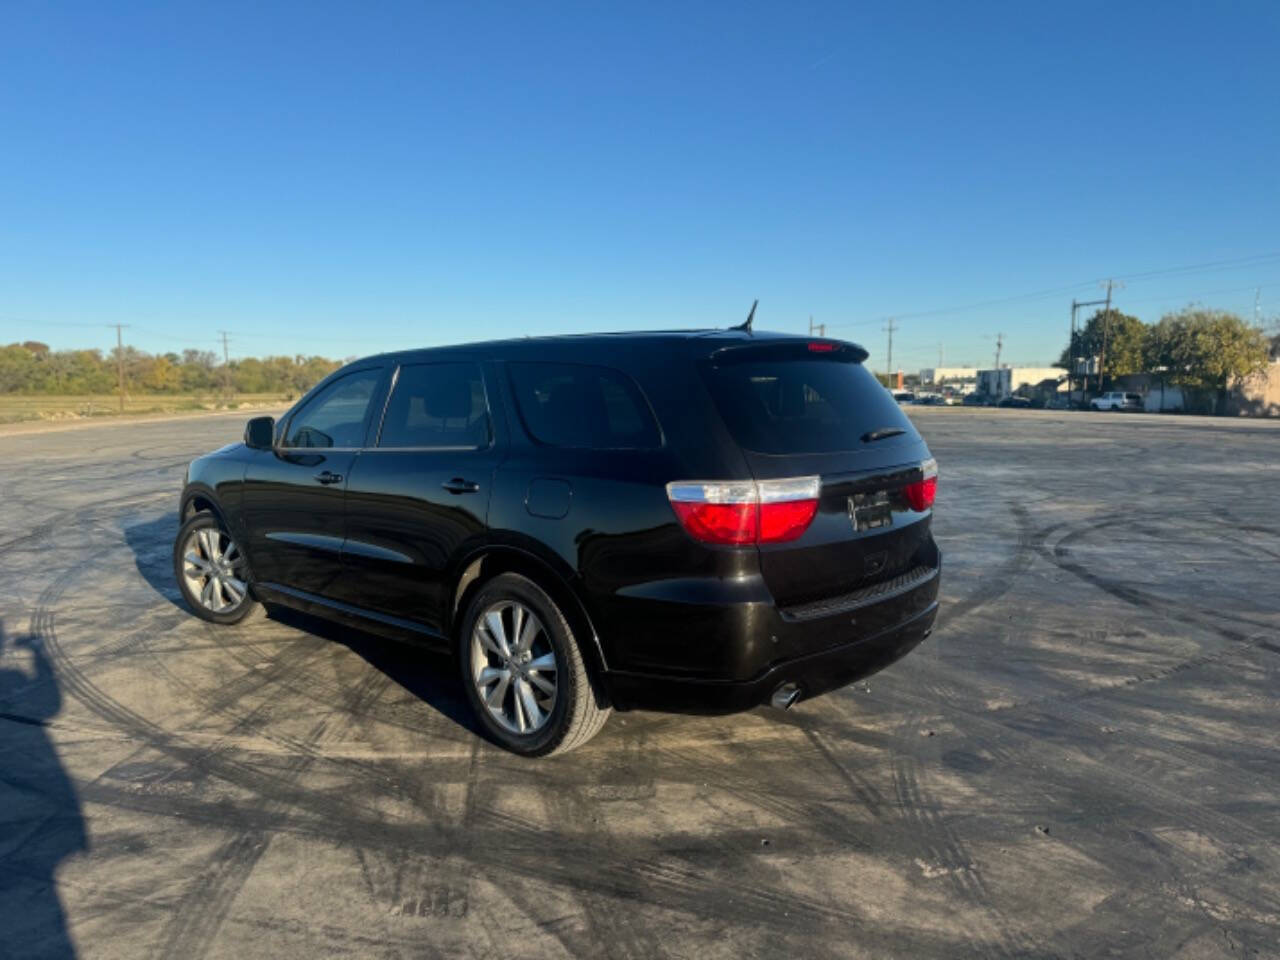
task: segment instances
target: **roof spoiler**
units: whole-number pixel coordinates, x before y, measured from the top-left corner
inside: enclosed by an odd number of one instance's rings
[[[719,366],[768,360],[824,360],[860,364],[868,358],[869,352],[858,344],[833,339],[796,337],[787,339],[721,347],[710,354],[709,358],[712,363]]]

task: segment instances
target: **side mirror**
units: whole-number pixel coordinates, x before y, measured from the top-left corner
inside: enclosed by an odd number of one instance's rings
[[[275,422],[273,417],[269,416],[251,418],[247,423],[244,435],[244,444],[251,449],[271,449],[273,445]]]

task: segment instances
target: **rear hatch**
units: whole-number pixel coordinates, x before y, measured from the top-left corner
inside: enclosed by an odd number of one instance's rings
[[[843,600],[882,596],[929,573],[938,561],[930,533],[931,509],[913,509],[912,501],[932,464],[926,444],[890,394],[863,365],[867,351],[851,343],[796,338],[719,349],[699,365],[718,410],[758,482],[819,476],[818,507],[810,524],[798,538],[786,542],[758,543],[763,578],[782,610],[802,617],[840,608]]]

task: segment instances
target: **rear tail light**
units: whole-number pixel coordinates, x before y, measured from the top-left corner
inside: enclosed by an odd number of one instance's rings
[[[911,509],[918,512],[922,512],[930,508],[935,501],[938,471],[936,461],[931,458],[920,464],[923,477],[920,481],[911,483],[902,488],[903,495]]]
[[[786,542],[800,537],[808,527],[817,511],[821,479],[815,476],[763,481],[684,481],[667,484],[668,496],[676,516],[689,534],[702,542],[731,545]]]

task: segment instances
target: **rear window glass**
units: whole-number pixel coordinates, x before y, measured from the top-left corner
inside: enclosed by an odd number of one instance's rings
[[[517,362],[507,364],[519,413],[530,435],[539,443],[557,447],[599,449],[648,449],[660,446],[661,437],[649,405],[637,385],[626,375],[610,368],[588,365],[532,362]]]
[[[384,418],[378,446],[384,448],[410,447],[433,448],[476,448],[487,446],[490,441],[490,425],[483,382],[479,365],[472,363],[409,364],[400,368]]]
[[[867,432],[887,427],[899,427],[910,433],[915,431],[893,397],[860,363],[823,359],[763,359],[703,368],[718,410],[736,441],[747,450],[768,454],[834,453],[860,447]]]

